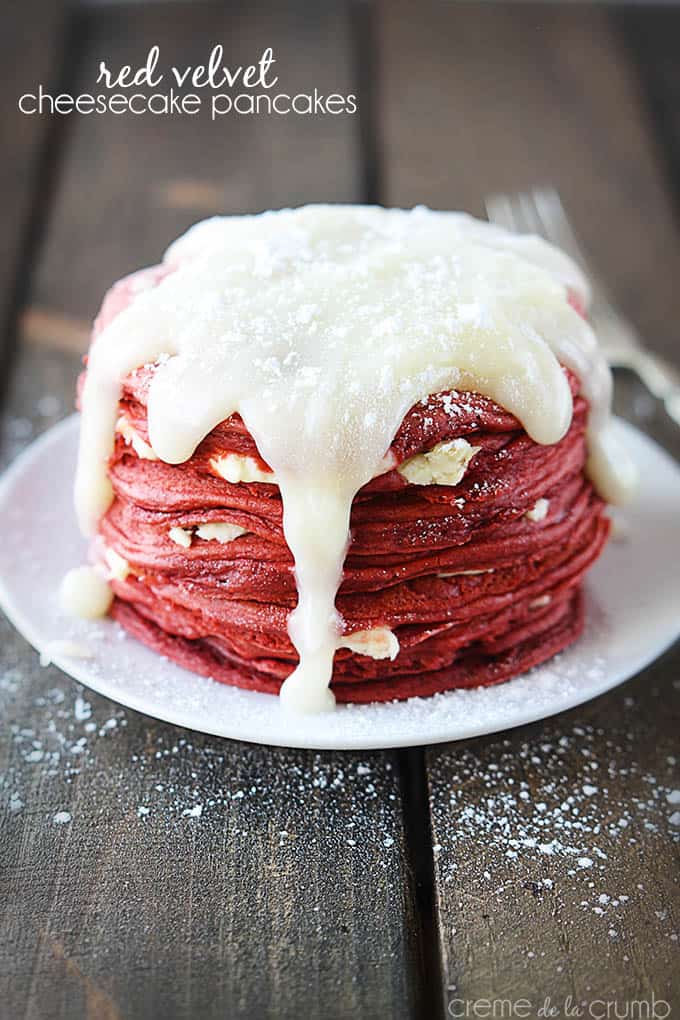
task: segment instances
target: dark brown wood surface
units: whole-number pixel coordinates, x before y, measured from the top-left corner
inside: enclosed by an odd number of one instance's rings
[[[426,204],[484,215],[484,196],[497,191],[515,192],[547,183],[557,188],[575,221],[583,241],[627,316],[639,326],[650,345],[672,352],[679,350],[675,323],[680,315],[680,296],[674,282],[680,273],[680,255],[673,205],[665,176],[660,138],[656,138],[634,60],[624,42],[618,15],[603,8],[574,9],[571,5],[432,4],[425,18],[413,18],[410,0],[396,0],[380,7],[377,60],[383,157],[383,201],[398,205]]]
[[[82,689],[54,668],[42,669],[26,644],[4,620],[0,625],[0,872],[0,1016],[42,1018],[364,1017],[444,1016],[485,998],[529,999],[534,1017],[548,996],[557,1008],[596,1001],[665,998],[680,1012],[678,838],[668,794],[679,788],[680,659],[677,650],[613,693],[559,718],[494,737],[422,751],[352,754],[286,751],[221,741],[158,723]],[[560,6],[261,3],[187,4],[78,8],[64,19],[56,5],[45,5],[25,61],[15,59],[37,10],[16,7],[1,40],[13,73],[8,93],[50,76],[76,92],[92,82],[98,61],[139,63],[156,42],[168,64],[197,62],[220,40],[235,64],[272,44],[290,90],[360,91],[361,117],[225,118],[217,127],[204,117],[17,119],[11,100],[1,122],[18,141],[3,168],[3,241],[0,305],[14,357],[3,408],[0,458],[5,465],[28,441],[71,409],[75,377],[100,297],[113,278],[157,258],[169,240],[200,217],[318,200],[429,204],[481,212],[485,193],[557,184],[598,269],[649,344],[677,358],[679,254],[673,186],[673,120],[663,102],[679,82],[666,60],[661,74],[649,54],[664,51],[680,17],[671,11],[635,12]],[[680,436],[635,382],[618,379],[617,406],[680,456]]]
[[[25,117],[19,111],[17,103],[20,96],[39,80],[49,87],[58,81],[67,46],[66,23],[61,2],[57,2],[47,7],[38,0],[28,0],[20,5],[9,5],[3,12],[3,25],[0,34],[0,65],[3,70],[3,101],[0,137],[3,152],[12,154],[0,161],[0,209],[2,219],[0,238],[0,354],[2,366],[13,339],[11,333],[15,312],[25,298],[25,274],[29,269],[30,259],[39,231],[52,176],[47,169],[55,149],[56,133],[50,121]]]
[[[678,837],[667,796],[678,787],[677,753],[680,712],[680,654],[677,649],[628,686],[553,721],[489,739],[426,751],[434,846],[434,873],[442,963],[443,1000],[454,1010],[482,998],[526,997],[538,1010],[547,996],[563,1012],[570,995],[574,1004],[602,999],[623,1003],[655,994],[680,1006],[680,922]],[[598,9],[433,5],[427,18],[413,18],[407,2],[384,4],[378,16],[377,94],[381,97],[377,127],[382,133],[382,199],[391,204],[462,208],[483,215],[485,195],[548,183],[557,187],[596,267],[649,344],[678,357],[680,247],[662,149],[664,138],[655,136],[638,67],[626,45],[626,15]],[[680,433],[637,387],[618,380],[618,408],[680,457]],[[668,38],[680,38],[680,12],[658,12]]]
[[[284,1016],[409,1015],[421,994],[416,925],[397,754],[333,755],[255,748],[183,732],[118,707],[78,688],[54,668],[44,669],[6,621],[0,637],[5,674],[2,760],[8,809],[2,847],[4,915],[0,931],[1,1011],[6,1017],[188,1017]],[[80,354],[85,350],[89,322],[110,280],[158,257],[169,241],[196,219],[225,208],[235,212],[312,199],[360,200],[358,140],[354,120],[334,118],[319,136],[302,117],[274,127],[255,118],[231,118],[217,130],[206,119],[133,121],[123,118],[77,118],[68,128],[55,192],[20,324],[21,340],[4,416],[5,457],[71,407]],[[352,91],[348,13],[329,4],[319,13],[297,4],[250,14],[246,3],[223,14],[215,8],[163,7],[78,14],[79,57],[69,89],[84,89],[104,51],[112,65],[139,62],[156,41],[169,64],[200,62],[217,39],[233,40],[235,61],[257,54],[274,39],[291,88]],[[73,819],[59,825],[60,811]]]

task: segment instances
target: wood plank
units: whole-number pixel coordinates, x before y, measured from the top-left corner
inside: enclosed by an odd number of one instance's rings
[[[426,204],[483,214],[483,196],[494,191],[517,191],[544,184],[557,186],[586,246],[626,314],[637,324],[649,345],[678,358],[675,324],[680,316],[680,295],[674,283],[680,272],[680,246],[665,175],[636,72],[622,38],[605,9],[577,9],[570,5],[464,5],[420,4],[417,11],[405,0],[379,7],[377,72],[384,159],[382,201],[398,205]]]
[[[678,796],[680,777],[677,734],[680,721],[680,646],[676,646],[622,688],[559,717],[486,739],[426,751],[434,851],[434,878],[442,962],[442,1001],[451,1012],[482,998],[528,999],[536,1012],[548,999],[567,1016],[566,1005],[612,1001],[621,1012],[629,1001],[666,1000],[675,1012],[680,1006],[680,988],[677,981],[680,930]],[[680,436],[676,427],[634,379],[617,379],[616,412],[633,421],[680,459]]]
[[[32,236],[40,228],[42,201],[35,202],[36,190],[40,186],[42,197],[48,199],[49,179],[48,167],[49,153],[58,143],[58,126],[43,120],[22,115],[18,107],[19,97],[42,80],[47,85],[59,78],[61,49],[65,40],[65,22],[62,2],[55,2],[47,7],[38,0],[28,0],[24,3],[7,5],[3,11],[0,38],[0,65],[3,69],[3,88],[0,97],[0,137],[3,143],[4,156],[0,163],[0,217],[2,224],[0,235],[0,352],[4,360],[8,352],[12,322],[25,283],[26,257]]]
[[[548,997],[560,1011],[599,999],[617,1000],[620,1016],[630,999],[666,998],[678,1008],[678,830],[671,821],[678,787],[677,752],[680,652],[677,647],[626,687],[559,718],[487,739],[425,751],[434,845],[433,865],[442,965],[442,1010],[449,1015],[468,1015],[482,999],[530,1000],[529,1016],[536,1016]],[[381,6],[376,27],[378,118],[383,133],[382,200],[394,204],[424,203],[482,213],[484,194],[496,190],[520,190],[541,182],[557,185],[599,268],[652,345],[677,352],[674,323],[680,310],[674,280],[680,260],[666,182],[634,68],[611,19],[602,10],[521,6],[411,5],[400,2]],[[617,408],[680,456],[680,437],[658,406],[629,379],[617,382]]]
[[[42,1018],[149,1018],[410,1016],[419,992],[414,896],[404,835],[398,757],[393,754],[321,754],[254,747],[207,738],[155,722],[81,689],[53,668],[41,669],[21,638],[4,622],[0,634],[4,713],[0,741],[5,817],[0,843],[4,916],[0,926],[0,970],[6,1015]],[[311,199],[360,199],[355,124],[344,117],[312,124],[299,117],[272,122],[230,118],[218,126],[174,119],[81,118],[73,124],[46,241],[40,255],[5,422],[5,458],[68,408],[77,371],[78,328],[71,327],[93,316],[104,289],[117,275],[158,257],[165,244],[193,219],[205,215],[214,193],[216,210],[239,211]],[[311,7],[302,2],[285,5],[175,6],[89,12],[84,18],[79,88],[105,53],[111,63],[136,62],[157,41],[167,61],[195,62],[221,39],[237,61],[273,44],[289,88],[352,91],[346,10],[338,4]]]
[[[678,40],[680,36],[680,8],[675,4],[662,9],[658,7],[650,19],[644,6],[625,6],[616,12],[615,22],[636,64],[642,90],[658,142],[659,152],[664,164],[669,188],[675,192],[675,211],[677,220],[679,196],[677,185],[680,178],[680,75],[678,71]]]
[[[361,183],[357,120],[350,116],[229,116],[211,124],[206,103],[197,116],[102,116],[79,119],[60,184],[30,303],[43,311],[91,317],[111,280],[159,258],[166,245],[198,219],[222,212],[239,213],[321,200],[356,201]],[[289,5],[264,4],[259,15],[243,0],[224,12],[212,4],[155,4],[122,14],[114,7],[86,20],[87,48],[81,59],[80,90],[91,88],[101,54],[106,54],[112,68],[127,60],[139,66],[154,41],[160,48],[160,69],[205,63],[214,44],[222,42],[230,67],[257,61],[265,46],[273,46],[281,92],[352,92],[352,72],[348,20],[339,3],[332,3],[327,14],[299,1]]]
[[[443,966],[444,1003],[491,998],[530,999],[535,1015],[548,996],[565,1016],[565,1005],[615,1000],[621,1013],[627,1001],[663,999],[678,1009],[678,836],[671,819],[676,808],[667,799],[678,791],[677,730],[680,720],[680,697],[671,684],[680,667],[677,650],[617,692],[552,720],[490,739],[427,752]]]

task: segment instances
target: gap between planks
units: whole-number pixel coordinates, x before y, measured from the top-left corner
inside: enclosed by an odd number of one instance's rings
[[[417,1015],[433,1020],[444,1017],[442,970],[443,966],[436,913],[435,878],[432,831],[424,748],[419,747],[400,749],[397,754],[404,827],[405,851],[415,907],[414,932],[418,968],[417,985],[419,996]],[[359,107],[359,144],[363,201],[370,204],[384,203],[383,160],[377,61],[379,56],[375,7],[360,0],[353,0],[350,6],[351,39],[354,52],[357,87],[361,100]]]
[[[434,1000],[440,983],[433,977],[439,965],[434,940],[436,928],[431,922],[433,899],[431,848],[423,753],[420,748],[397,754],[400,784],[406,798],[402,807],[407,844],[405,852],[410,865],[404,876],[402,895],[405,902],[413,901],[412,930],[403,934],[414,946],[419,972],[414,981],[416,1016],[437,1017],[441,1006]],[[36,197],[17,275],[23,285],[14,303],[14,321],[18,318],[34,274],[30,273],[43,243],[52,208],[56,185],[63,167],[70,122],[56,118],[50,124],[36,174]],[[22,317],[25,337],[37,347],[44,345],[72,349],[80,344],[85,320],[55,312],[48,303],[29,307]],[[66,92],[78,75],[78,57],[85,49],[88,21],[82,14],[72,14],[66,25],[62,65],[54,88]],[[375,123],[368,120],[361,125],[364,158],[363,197],[365,201],[377,201],[379,197],[379,144]],[[369,46],[359,59],[362,68],[364,87],[370,97],[367,107],[373,104],[371,51]],[[187,191],[179,189],[179,205],[187,202]],[[178,192],[171,192],[170,199],[177,204]],[[213,195],[202,191],[202,198],[211,201]],[[197,199],[191,191],[189,204]]]

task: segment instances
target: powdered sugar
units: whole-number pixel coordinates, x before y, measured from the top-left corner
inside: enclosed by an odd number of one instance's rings
[[[676,635],[680,613],[680,579],[667,552],[675,540],[680,493],[680,474],[672,461],[634,430],[621,427],[621,435],[635,457],[646,465],[647,479],[657,495],[654,502],[642,500],[630,507],[631,537],[625,546],[611,545],[591,574],[586,633],[571,649],[526,676],[496,687],[446,694],[394,704],[342,706],[337,713],[307,722],[284,717],[273,697],[222,686],[178,668],[129,638],[113,621],[65,621],[53,595],[65,568],[83,558],[83,544],[74,521],[68,488],[63,485],[74,451],[75,423],[71,420],[33,447],[6,477],[0,493],[0,520],[7,541],[0,547],[0,599],[15,621],[34,644],[43,648],[57,637],[84,643],[95,653],[92,660],[57,659],[60,666],[101,692],[142,711],[199,730],[272,744],[340,748],[412,745],[468,737],[519,724],[571,707],[603,691],[641,667]],[[19,675],[8,670],[4,683],[19,684]],[[582,780],[599,787],[599,776]],[[58,530],[60,543],[51,539]]]
[[[334,605],[348,543],[350,509],[356,493],[379,471],[405,412],[424,396],[455,387],[484,394],[516,416],[536,443],[554,444],[567,433],[572,415],[572,398],[562,363],[578,375],[589,404],[587,470],[603,497],[616,503],[632,493],[633,472],[610,427],[611,374],[590,327],[567,300],[569,285],[587,302],[587,283],[569,258],[536,237],[519,237],[461,214],[355,206],[316,206],[254,216],[217,218],[197,226],[172,246],[165,258],[174,268],[155,288],[138,295],[115,317],[100,316],[101,331],[95,333],[81,395],[82,423],[75,488],[77,513],[85,533],[93,534],[114,493],[105,469],[112,447],[123,378],[141,364],[168,350],[172,356],[153,371],[147,402],[149,441],[155,455],[169,464],[183,463],[218,423],[238,412],[277,479],[282,502],[284,534],[294,560],[298,600],[286,623],[300,660],[280,689],[282,704],[298,712],[324,713],[336,704],[330,684],[342,623]],[[456,485],[475,448],[458,439],[465,448],[450,465],[453,443],[443,443],[400,467],[410,482]]]
[[[653,773],[635,757],[645,747],[638,734],[619,723],[608,730],[586,722],[561,724],[558,719],[520,741],[510,738],[471,744],[455,753],[435,752],[430,755],[430,779],[434,812],[435,858],[439,881],[469,891],[479,884],[499,897],[514,896],[520,879],[539,897],[547,890],[556,902],[575,903],[594,919],[601,919],[607,938],[623,938],[643,912],[648,916],[652,905],[668,939],[677,934],[663,902],[653,901],[659,887],[638,885],[623,876],[639,874],[637,867],[623,863],[636,860],[642,844],[648,853],[670,841],[680,845],[680,812],[672,812],[674,765],[668,764]]]

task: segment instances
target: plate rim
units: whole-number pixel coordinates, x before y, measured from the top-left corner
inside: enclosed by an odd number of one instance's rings
[[[87,662],[55,652],[49,661],[75,681],[120,705],[159,721],[221,739],[228,739],[266,746],[328,751],[361,751],[430,746],[500,733],[549,718],[588,702],[633,678],[672,647],[680,635],[680,621],[675,633],[669,633],[661,644],[645,649],[626,666],[606,673],[600,682],[594,682],[585,688],[573,688],[547,706],[531,709],[532,701],[527,698],[526,711],[515,711],[505,723],[494,722],[462,728],[454,735],[435,726],[419,739],[396,730],[392,738],[381,733],[380,737],[366,738],[365,731],[359,730],[354,738],[333,739],[332,731],[325,739],[319,726],[319,739],[285,740],[285,720],[291,718],[283,714],[276,695],[217,685],[238,698],[269,699],[284,721],[277,737],[253,724],[246,733],[227,731],[228,727],[198,723],[190,713],[182,718],[182,711],[165,711],[162,704],[150,706],[144,695],[117,691],[115,681],[98,680],[87,673]],[[76,411],[48,428],[22,450],[0,475],[0,516],[5,508],[14,484],[23,477],[43,452],[76,432],[80,415]],[[48,650],[29,616],[15,605],[3,573],[0,573],[0,607],[12,625],[39,654]],[[680,466],[668,451],[648,435],[627,421],[615,417],[616,427],[633,433],[635,437],[650,445],[680,479]],[[501,691],[523,678],[518,677],[497,686],[445,692],[434,698],[473,698],[491,690]],[[183,670],[192,683],[217,683],[172,663],[173,668]],[[338,706],[336,711],[357,713],[367,705]],[[405,703],[394,701],[380,703],[380,711],[388,714],[391,708]],[[139,642],[145,653],[156,654]],[[100,625],[110,623],[115,621],[95,621]],[[419,698],[410,700],[427,701],[431,699]]]

